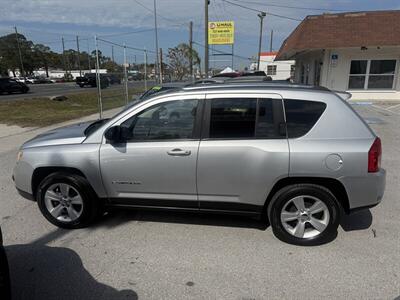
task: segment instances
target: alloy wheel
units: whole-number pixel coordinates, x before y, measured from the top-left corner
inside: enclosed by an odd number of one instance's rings
[[[280,217],[281,222],[285,230],[290,234],[298,238],[312,238],[322,233],[328,226],[330,218],[330,214],[328,208],[324,202],[313,196],[303,195],[301,196],[296,196],[288,201],[281,210]]]
[[[51,185],[46,191],[44,196],[44,200],[46,208],[51,215],[56,219],[62,222],[68,223],[77,220],[81,216],[83,209],[83,202],[82,197],[78,191],[72,186],[68,184],[64,183],[57,183]]]

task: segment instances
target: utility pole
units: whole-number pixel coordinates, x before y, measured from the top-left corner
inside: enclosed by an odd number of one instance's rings
[[[66,65],[65,50],[64,38],[62,36],[62,50],[63,62],[65,74],[64,76],[66,80],[67,78],[67,69]]]
[[[159,72],[160,74],[160,81],[161,85],[163,82],[163,59],[162,48],[160,48],[160,70],[159,68],[160,72]]]
[[[114,47],[112,44],[111,48],[112,52],[112,61],[115,62],[114,57]]]
[[[17,45],[19,54],[20,66],[21,70],[20,71],[20,76],[25,77],[24,67],[22,57],[21,49],[19,41],[18,30],[17,32],[17,28],[15,25],[14,29],[15,27],[15,32]]]
[[[209,0],[205,0],[205,43],[204,62],[204,68],[205,78],[208,78],[209,64],[209,48],[208,42],[209,44],[208,37],[208,6],[210,2]]]
[[[274,51],[273,50],[273,30],[271,30],[270,41],[270,52]]]
[[[77,59],[79,71],[80,76],[82,76],[82,73],[80,61],[80,53],[79,42],[79,38],[80,37],[76,36],[77,48]]]
[[[263,25],[263,20],[266,15],[266,13],[265,12],[261,12],[257,15],[260,19],[260,29],[259,46],[258,53],[257,70],[261,69],[260,68],[260,56],[262,47],[262,43]]]
[[[189,43],[190,51],[189,55],[190,73],[191,81],[195,80],[194,79],[193,72],[193,23],[194,22],[190,21],[189,26]]]
[[[156,62],[155,71],[156,79],[158,74],[159,76],[159,65],[158,44],[158,37],[157,20],[156,2],[156,0],[153,1],[154,5],[154,19],[155,37]]]

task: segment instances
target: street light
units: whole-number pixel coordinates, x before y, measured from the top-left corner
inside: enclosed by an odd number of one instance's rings
[[[260,68],[260,57],[262,45],[262,41],[263,27],[263,20],[266,15],[266,12],[261,12],[257,15],[260,19],[260,29],[259,46],[258,53],[257,70],[261,69]]]

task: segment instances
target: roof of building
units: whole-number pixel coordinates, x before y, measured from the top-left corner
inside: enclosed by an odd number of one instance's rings
[[[283,43],[277,55],[276,60],[283,60],[292,58],[297,53],[309,50],[371,46],[400,46],[400,10],[393,10],[391,11],[349,12],[350,13],[328,14],[307,16],[289,36]]]
[[[278,53],[278,51],[274,51],[270,52],[260,52],[260,56],[276,56]]]

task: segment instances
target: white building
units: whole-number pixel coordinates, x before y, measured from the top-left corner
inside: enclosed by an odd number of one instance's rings
[[[48,72],[49,78],[54,79],[60,79],[64,78],[65,74],[65,70],[49,70]],[[71,74],[71,76],[75,81],[76,77],[82,76],[87,73],[96,73],[96,69],[92,69],[90,70],[81,70],[81,74],[78,70],[71,70],[67,72]],[[40,69],[33,72],[33,76],[44,77],[46,77],[46,72],[44,69]],[[99,69],[99,73],[103,74],[107,73],[107,69]],[[21,76],[18,70],[15,72],[17,77]],[[13,74],[12,71],[9,71],[9,76],[13,78]]]
[[[294,60],[286,60],[276,61],[275,58],[278,52],[260,52],[260,65],[259,70],[263,71],[274,80],[286,80],[294,74],[295,62]],[[257,70],[257,63],[252,63],[249,69],[253,71]]]
[[[328,14],[306,17],[284,42],[277,56],[278,60],[296,59],[295,82],[323,86],[333,90],[348,91],[353,95],[352,100],[400,100],[400,11],[378,11],[376,12],[367,12],[332,14]]]

